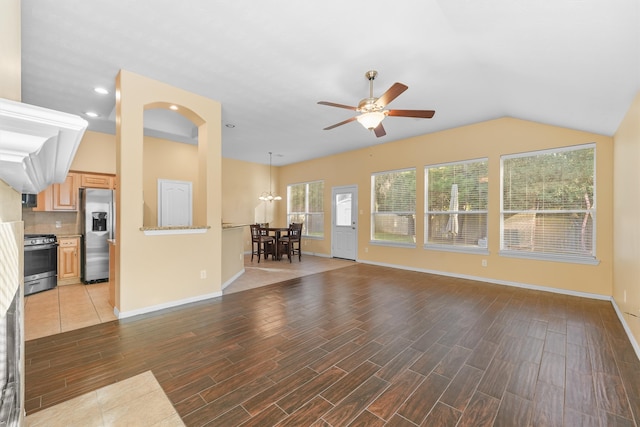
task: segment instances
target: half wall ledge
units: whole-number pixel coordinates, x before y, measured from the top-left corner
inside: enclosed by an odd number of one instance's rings
[[[159,235],[165,235],[188,234],[199,234],[206,233],[206,231],[212,227],[209,226],[172,226],[168,227],[141,227],[140,230],[144,232],[144,234],[148,236]]]

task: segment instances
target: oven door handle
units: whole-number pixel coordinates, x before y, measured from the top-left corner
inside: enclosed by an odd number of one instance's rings
[[[51,244],[38,245],[28,246],[24,246],[24,250],[26,251],[30,251],[48,249],[53,249],[57,247],[59,243],[49,243]]]

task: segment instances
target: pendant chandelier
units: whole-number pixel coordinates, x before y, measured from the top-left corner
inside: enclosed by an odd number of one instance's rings
[[[272,182],[271,176],[272,162],[272,152],[269,152],[270,159],[269,164],[269,192],[264,192],[260,195],[259,200],[273,202],[271,201],[277,200],[282,200],[282,196],[274,195],[271,190]]]

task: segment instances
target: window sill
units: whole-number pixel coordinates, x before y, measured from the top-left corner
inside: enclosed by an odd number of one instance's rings
[[[489,255],[489,251],[486,247],[470,246],[463,246],[443,245],[429,244],[425,244],[423,248],[426,250],[430,250],[450,252],[474,254]]]
[[[539,254],[539,253],[507,251],[501,250],[499,253],[500,256],[515,258],[525,259],[554,262],[571,263],[587,265],[599,265],[600,261],[594,257],[585,257],[554,255]]]
[[[397,247],[408,248],[416,248],[416,244],[414,243],[393,242],[387,241],[374,240],[370,240],[368,244],[379,246]]]

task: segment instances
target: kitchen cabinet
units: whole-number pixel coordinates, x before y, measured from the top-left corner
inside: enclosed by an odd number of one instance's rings
[[[82,173],[80,187],[85,188],[93,188],[114,189],[114,177],[111,175],[102,174],[98,174]]]
[[[59,237],[58,240],[59,245],[58,250],[58,284],[72,284],[80,282],[80,237]]]
[[[66,180],[62,183],[52,185],[52,198],[53,210],[59,210],[78,211],[78,175],[74,173],[68,173]]]
[[[63,183],[53,184],[48,187],[37,195],[37,207],[33,208],[33,211],[78,211],[79,204],[78,201],[79,188],[94,188],[115,189],[115,175],[90,173],[70,172]]]
[[[64,182],[53,184],[37,195],[37,207],[33,208],[34,211],[78,211],[78,205],[79,175],[73,172],[68,174]]]

